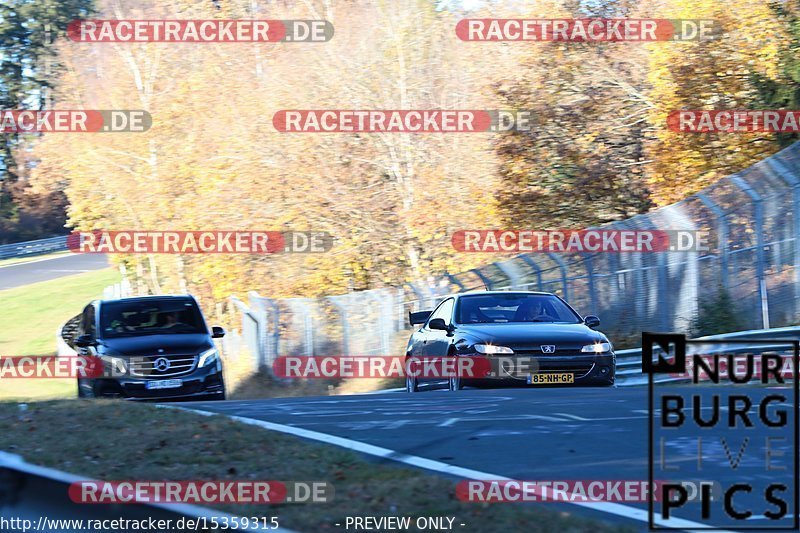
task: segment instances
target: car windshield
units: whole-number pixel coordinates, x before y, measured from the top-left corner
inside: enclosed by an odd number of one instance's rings
[[[100,326],[103,338],[110,338],[156,334],[177,334],[206,333],[206,328],[199,310],[193,301],[182,299],[155,299],[144,301],[124,301],[104,303],[101,307]]]
[[[462,324],[493,323],[542,322],[559,323],[581,323],[580,317],[558,298],[552,295],[524,294],[503,294],[479,295],[461,297],[459,301],[458,322]]]

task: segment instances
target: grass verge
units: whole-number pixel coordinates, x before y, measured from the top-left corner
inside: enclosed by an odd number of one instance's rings
[[[88,302],[101,296],[105,287],[119,281],[120,275],[117,270],[109,268],[65,277],[0,291],[0,325],[0,356],[39,355],[50,355],[55,353],[55,338],[57,328],[64,322],[81,311]],[[75,396],[75,380],[51,379],[26,380],[22,379],[0,380],[0,399],[48,399]]]
[[[281,525],[298,531],[341,530],[334,524],[343,523],[346,516],[449,516],[466,525],[464,530],[549,532],[553,531],[577,533],[623,531],[620,526],[610,525],[533,505],[464,503],[454,498],[456,481],[391,463],[379,462],[341,448],[315,443],[231,421],[221,416],[208,417],[146,405],[113,401],[37,402],[23,411],[14,403],[0,403],[0,450],[22,455],[30,462],[99,479],[178,480],[185,479],[311,481],[326,481],[334,485],[335,497],[332,503],[302,504],[217,506],[222,510],[242,516],[278,516]]]

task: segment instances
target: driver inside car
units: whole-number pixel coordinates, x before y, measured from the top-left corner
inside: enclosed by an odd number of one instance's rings
[[[545,303],[536,298],[526,298],[518,308],[515,313],[514,320],[516,322],[547,321],[555,321],[554,317],[550,315]]]

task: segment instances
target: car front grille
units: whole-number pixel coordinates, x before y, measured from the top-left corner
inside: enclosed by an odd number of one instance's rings
[[[560,347],[556,347],[554,352],[550,352],[546,353],[541,350],[541,348],[529,349],[514,349],[514,354],[520,356],[561,356],[568,355],[572,356],[577,355],[588,355],[585,353],[581,353],[579,348],[570,347],[564,348]]]
[[[177,376],[183,375],[189,373],[195,369],[198,357],[197,355],[158,355],[152,356],[131,357],[129,366],[131,375],[141,377],[157,378]],[[163,360],[167,361],[169,365],[165,365]]]

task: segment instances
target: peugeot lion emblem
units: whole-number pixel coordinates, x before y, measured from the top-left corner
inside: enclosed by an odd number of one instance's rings
[[[540,347],[543,353],[554,353],[555,351],[555,345],[541,345]]]
[[[155,360],[154,365],[155,370],[162,372],[167,371],[170,367],[170,363],[168,359],[162,357]]]

